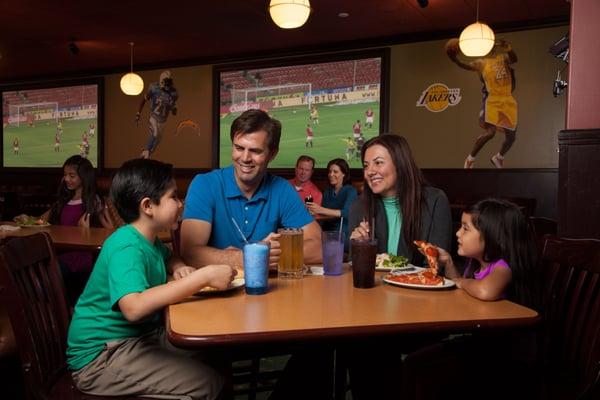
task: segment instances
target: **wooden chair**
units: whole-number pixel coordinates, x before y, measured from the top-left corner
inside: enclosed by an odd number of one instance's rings
[[[565,239],[547,235],[545,239],[541,259],[543,285],[542,290],[542,305],[543,325],[540,343],[542,359],[542,398],[590,398],[600,392],[600,240],[590,239]]]
[[[529,223],[532,230],[535,236],[540,252],[543,248],[544,243],[545,239],[545,235],[556,235],[558,230],[558,224],[556,220],[551,219],[543,217],[529,217]]]
[[[0,299],[5,305],[13,327],[21,363],[26,390],[29,398],[36,399],[59,399],[63,400],[76,399],[104,399],[104,397],[86,395],[76,390],[66,366],[66,347],[68,327],[71,315],[66,303],[64,288],[50,236],[44,232],[29,236],[8,238],[0,243]],[[105,397],[111,400],[119,399],[119,397]],[[120,397],[122,399],[130,399],[133,397]]]

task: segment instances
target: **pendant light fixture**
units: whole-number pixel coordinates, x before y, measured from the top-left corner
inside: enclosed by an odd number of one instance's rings
[[[130,41],[130,72],[122,76],[120,83],[121,90],[127,95],[131,95],[134,96],[139,94],[143,91],[144,83],[141,77],[133,72],[133,49],[134,43]]]
[[[270,2],[269,9],[270,15],[275,24],[284,29],[291,29],[300,27],[307,21],[310,13],[310,4],[309,0],[271,0]]]
[[[479,22],[479,0],[477,0],[477,9],[476,22],[466,27],[462,32],[459,38],[459,47],[463,54],[472,57],[481,57],[487,55],[492,49],[494,45],[495,37],[494,33],[490,27],[483,23]]]

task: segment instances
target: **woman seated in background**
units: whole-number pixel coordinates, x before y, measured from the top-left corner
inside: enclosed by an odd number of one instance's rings
[[[378,253],[388,253],[407,257],[410,263],[419,266],[425,265],[425,259],[413,243],[414,240],[422,240],[443,248],[450,248],[452,233],[452,223],[449,203],[444,192],[429,185],[425,180],[413,157],[408,143],[404,137],[391,134],[384,134],[368,140],[363,147],[361,154],[364,170],[364,190],[361,196],[351,205],[349,227],[351,232],[350,239],[366,239],[370,237],[372,229],[377,240]]]
[[[344,239],[344,250],[348,251],[348,223],[350,206],[357,197],[357,190],[352,186],[347,162],[341,158],[337,158],[330,161],[327,166],[329,183],[328,187],[323,193],[322,206],[315,203],[308,203],[307,206],[312,215],[318,214],[338,218],[327,221],[322,221],[321,226],[324,231],[340,229],[339,217],[343,217],[342,228],[342,232]]]

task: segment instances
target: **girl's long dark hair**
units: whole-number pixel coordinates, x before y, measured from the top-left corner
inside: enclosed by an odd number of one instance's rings
[[[383,134],[366,141],[361,150],[361,159],[364,163],[366,150],[375,145],[380,145],[387,149],[397,172],[397,178],[395,188],[397,201],[402,211],[402,238],[408,247],[412,246],[413,241],[419,239],[421,226],[422,207],[426,204],[423,197],[423,188],[428,184],[414,160],[409,144],[404,137],[392,134]],[[371,222],[377,212],[376,203],[381,196],[374,194],[369,186],[365,177],[363,197],[365,212]]]
[[[63,171],[66,166],[73,167],[81,180],[82,190],[82,201],[85,213],[91,213],[91,225],[97,226],[100,225],[97,213],[100,207],[96,193],[96,175],[94,167],[89,160],[78,155],[75,155],[68,158],[63,165]],[[53,224],[60,224],[60,216],[63,208],[73,197],[76,191],[68,189],[63,178],[58,188],[57,200],[51,207],[49,218],[49,222]]]
[[[506,292],[508,298],[524,305],[536,308],[538,304],[538,289],[535,275],[537,252],[534,236],[528,221],[516,205],[510,202],[493,198],[489,198],[478,202],[463,211],[471,216],[473,225],[479,231],[484,243],[483,261],[488,262],[493,262],[503,258],[509,265],[512,272],[512,280]],[[469,278],[473,277],[476,267],[471,267],[469,271]]]

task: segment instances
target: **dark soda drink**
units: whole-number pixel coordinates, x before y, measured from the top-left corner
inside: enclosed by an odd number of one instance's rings
[[[305,199],[305,203],[309,203],[313,202],[313,198],[312,195],[310,195],[310,194],[306,196]]]
[[[377,244],[376,240],[352,240],[351,243],[352,263],[353,277],[353,284],[355,288],[371,288],[375,286],[375,266],[377,250]]]

